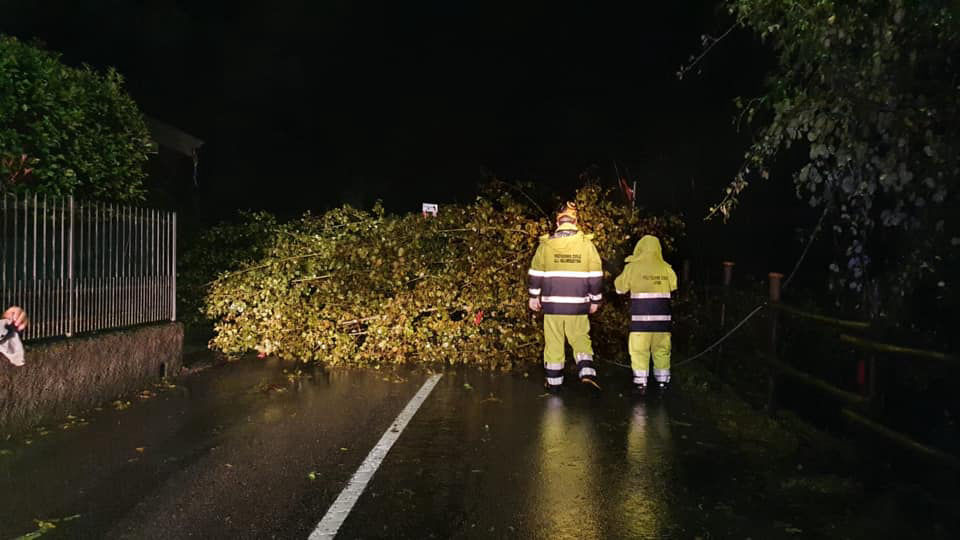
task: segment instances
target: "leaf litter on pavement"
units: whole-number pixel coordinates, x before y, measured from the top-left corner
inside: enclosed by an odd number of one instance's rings
[[[31,532],[25,534],[14,539],[15,540],[27,540],[37,538],[57,528],[58,524],[72,521],[81,517],[79,513],[68,517],[49,519],[35,519],[34,521],[38,528]]]

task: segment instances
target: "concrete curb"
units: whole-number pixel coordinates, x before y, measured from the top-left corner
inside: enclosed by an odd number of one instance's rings
[[[4,359],[0,363],[0,435],[12,434],[48,420],[62,417],[76,411],[96,406],[127,393],[139,390],[162,377],[178,375],[182,366],[183,324],[173,322],[147,325],[71,338],[51,340],[27,344],[26,365],[17,369]]]

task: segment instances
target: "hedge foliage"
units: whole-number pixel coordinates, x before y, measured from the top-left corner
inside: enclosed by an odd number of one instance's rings
[[[370,212],[345,206],[317,216],[308,214],[293,222],[281,223],[264,214],[248,216],[244,224],[212,228],[184,259],[184,272],[199,275],[212,268],[233,268],[203,286],[195,276],[189,283],[203,293],[202,312],[214,322],[215,334],[210,347],[234,356],[251,351],[309,362],[368,364],[436,362],[506,368],[521,360],[539,359],[542,346],[541,321],[527,307],[526,272],[540,236],[551,231],[551,221],[540,211],[506,191],[489,188],[471,204],[442,207],[438,217],[387,215],[378,204]],[[607,192],[590,184],[576,192],[584,230],[592,235],[602,257],[616,268],[641,234],[659,235],[668,254],[684,227],[679,216],[650,216],[610,201]],[[627,327],[626,302],[608,303],[592,318],[594,340],[614,342],[622,347]],[[245,250],[235,247],[245,239]],[[185,288],[185,297],[195,293]]]
[[[73,68],[62,63],[58,54],[25,44],[13,38],[0,35],[0,184],[6,188],[53,195],[73,194],[93,199],[134,202],[144,199],[144,166],[153,148],[142,114],[125,89],[122,76],[113,69],[100,73],[87,66]]]

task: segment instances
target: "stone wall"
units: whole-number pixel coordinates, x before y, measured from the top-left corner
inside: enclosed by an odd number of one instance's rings
[[[63,417],[147,387],[164,376],[177,375],[182,365],[183,326],[179,323],[161,323],[65,339],[50,340],[26,345],[26,366],[16,368],[4,357],[0,357],[0,436],[18,432],[37,424]]]

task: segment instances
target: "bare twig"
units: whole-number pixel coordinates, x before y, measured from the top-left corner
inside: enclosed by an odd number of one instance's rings
[[[713,48],[736,28],[738,24],[734,23],[723,34],[716,38],[709,36],[710,42],[706,47],[689,65],[681,67],[677,74],[680,79],[692,70]]]
[[[748,113],[749,109],[756,103],[764,101],[767,98],[763,97],[754,97],[748,101],[748,102],[743,108],[738,116],[736,124],[736,128],[739,133],[742,120],[744,115]]]
[[[523,189],[518,186],[512,185],[502,180],[494,178],[494,182],[501,184],[507,187],[515,190],[522,194],[525,198],[539,210],[543,215],[549,219],[550,217],[548,213],[544,211],[540,205],[536,203],[534,199],[527,194]]]
[[[459,232],[475,232],[491,230],[506,232],[512,232],[521,233],[536,237],[539,234],[530,232],[520,229],[510,229],[495,227],[480,227],[478,228],[467,228],[447,229],[439,230],[438,233]]]
[[[537,341],[531,341],[506,350],[502,352],[510,352],[525,348],[530,346],[539,344],[541,342]]]
[[[428,275],[421,276],[410,280],[404,283],[404,285],[408,285],[415,282],[428,279],[440,279],[440,276],[432,274],[426,274]]]
[[[345,321],[341,321],[337,322],[338,325],[345,326],[373,320],[381,319],[382,318],[382,315],[372,316]]]
[[[312,281],[320,280],[328,278],[333,277],[333,274],[326,274],[326,275],[310,277],[311,278],[303,278],[299,279],[291,280],[291,283],[296,283]]]

